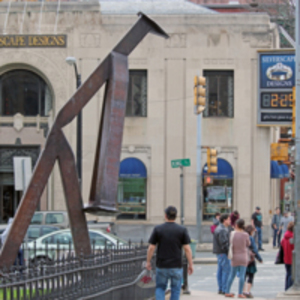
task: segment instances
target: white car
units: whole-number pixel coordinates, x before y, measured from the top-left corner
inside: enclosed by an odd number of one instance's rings
[[[41,237],[37,239],[33,242],[28,243],[28,257],[29,261],[34,262],[42,260],[55,260],[64,256],[66,257],[71,254],[74,254],[74,248],[72,236],[70,229],[63,230],[59,230]],[[118,237],[114,235],[109,233],[105,233],[100,230],[89,229],[89,235],[92,249],[97,250],[105,249],[105,245],[108,248],[127,245],[127,242]]]

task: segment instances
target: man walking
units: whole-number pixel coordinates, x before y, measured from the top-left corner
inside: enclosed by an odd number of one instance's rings
[[[258,240],[258,250],[263,251],[265,250],[262,247],[262,230],[263,226],[262,215],[260,211],[260,207],[256,207],[256,209],[254,213],[252,215],[252,226],[256,229]]]
[[[290,215],[291,214],[287,211],[285,211],[283,217],[281,218],[280,225],[280,231],[282,232],[282,236],[284,236],[287,230],[288,225],[290,222],[294,222],[294,217]]]
[[[169,206],[165,211],[165,223],[155,227],[149,240],[149,244],[147,256],[147,261],[146,268],[151,271],[151,260],[157,245],[156,264],[156,300],[161,300],[165,299],[165,292],[168,282],[169,278],[171,282],[171,296],[170,300],[179,300],[182,281],[182,246],[184,250],[188,261],[188,273],[190,276],[193,272],[193,267],[192,254],[190,246],[190,238],[186,228],[175,223],[177,215],[177,209],[173,206]]]
[[[228,258],[229,242],[229,228],[231,221],[229,214],[222,214],[220,218],[220,223],[216,229],[213,236],[213,253],[217,255],[218,266],[217,275],[217,279],[219,291],[219,294],[225,294],[227,283],[231,268],[230,261]]]
[[[281,232],[280,228],[282,215],[281,216],[281,211],[279,207],[278,206],[275,210],[275,214],[274,214],[272,219],[273,237],[273,248],[279,248],[280,246],[281,236]]]

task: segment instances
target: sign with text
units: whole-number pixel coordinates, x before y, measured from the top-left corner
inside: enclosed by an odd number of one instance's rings
[[[295,84],[295,55],[294,50],[274,50],[272,51],[264,51],[258,53],[259,70],[258,79],[258,103],[257,107],[258,111],[258,117],[257,124],[261,126],[290,126],[292,123],[292,114],[293,96],[292,89]]]
[[[63,48],[67,47],[67,36],[65,35],[0,35],[0,48]]]
[[[271,146],[271,160],[282,161],[287,161],[289,158],[288,150],[289,148],[289,144],[287,143],[272,143]]]
[[[174,168],[185,167],[189,167],[190,165],[190,159],[178,159],[176,160],[172,160],[171,163],[171,167]]]

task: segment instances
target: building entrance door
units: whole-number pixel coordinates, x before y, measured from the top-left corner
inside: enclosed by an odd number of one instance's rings
[[[20,192],[14,190],[14,186],[8,186],[4,185],[6,186],[0,186],[0,191],[1,195],[0,196],[0,204],[1,218],[0,222],[3,223],[7,223],[9,218],[14,217],[14,214],[19,204],[20,200],[21,197]]]

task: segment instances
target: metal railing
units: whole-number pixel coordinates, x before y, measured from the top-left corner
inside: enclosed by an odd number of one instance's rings
[[[54,299],[61,299],[65,300],[72,299],[99,299],[106,300],[129,299],[133,300],[148,299],[153,297],[155,292],[155,269],[153,264],[153,272],[146,271],[144,267],[147,253],[147,245],[133,245],[129,243],[128,245],[119,245],[115,247],[109,247],[107,246],[102,249],[97,249],[93,243],[93,254],[87,257],[75,255],[71,245],[69,249],[62,249],[62,245],[57,245],[56,249],[52,249],[48,244],[43,250],[46,254],[40,257],[41,249],[23,249],[26,257],[26,252],[34,251],[27,261],[17,260],[15,265],[8,269],[1,270],[0,285],[0,299],[7,300],[45,299],[49,300]],[[51,256],[49,252],[56,253],[56,256]]]

